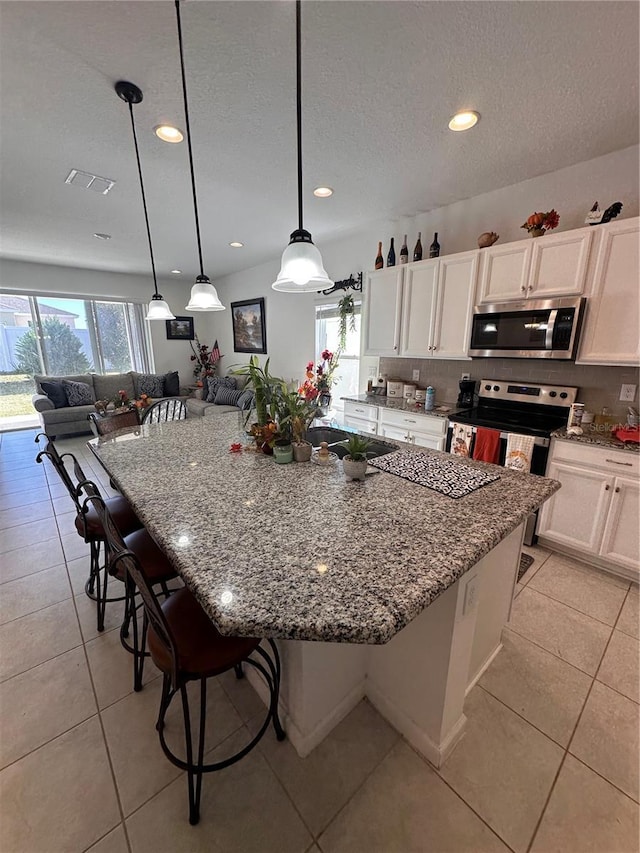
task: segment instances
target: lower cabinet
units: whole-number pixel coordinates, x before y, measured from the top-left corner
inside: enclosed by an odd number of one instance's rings
[[[392,440],[405,442],[437,450],[445,450],[448,419],[435,417],[429,415],[379,407],[353,401],[345,401],[344,422],[346,426],[364,433],[374,434]]]
[[[636,580],[640,579],[640,455],[572,442],[554,440],[546,475],[561,482],[562,488],[542,507],[537,533],[542,544],[546,544]]]
[[[377,421],[362,420],[362,419],[345,414],[344,421],[345,426],[363,433],[377,434]]]

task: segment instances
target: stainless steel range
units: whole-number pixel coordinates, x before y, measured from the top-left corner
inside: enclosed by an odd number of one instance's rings
[[[545,475],[551,433],[567,424],[570,406],[576,401],[578,388],[569,386],[545,385],[507,380],[481,379],[478,395],[478,404],[473,408],[452,415],[452,421],[473,426],[475,433],[478,426],[499,431],[501,441],[500,464],[504,463],[508,434],[534,436],[534,446],[531,464],[531,474]],[[534,543],[536,515],[530,518],[524,542],[530,544]],[[449,450],[452,431],[450,427],[447,446]]]

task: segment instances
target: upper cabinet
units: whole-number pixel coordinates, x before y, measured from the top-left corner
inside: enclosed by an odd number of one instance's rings
[[[640,218],[633,218],[595,227],[598,232],[599,241],[588,295],[587,310],[577,363],[613,364],[618,365],[632,364],[637,365],[640,360],[640,326],[639,319],[640,305],[638,284],[640,280]]]
[[[485,304],[524,299],[541,299],[558,296],[580,295],[584,292],[590,248],[593,236],[593,228],[584,228],[553,235],[549,234],[524,241],[492,247],[482,250],[482,264],[480,278],[479,302]]]
[[[444,257],[440,259],[438,279],[437,303],[433,333],[432,357],[458,359],[468,357],[472,318],[475,296],[478,266],[478,250]]]
[[[407,266],[404,279],[402,309],[401,341],[399,354],[406,357],[431,357],[437,295],[439,258],[415,263]]]
[[[403,267],[392,267],[367,273],[364,286],[364,308],[366,320],[364,327],[364,354],[368,355],[389,356],[398,355],[400,342],[400,323],[402,299]]]

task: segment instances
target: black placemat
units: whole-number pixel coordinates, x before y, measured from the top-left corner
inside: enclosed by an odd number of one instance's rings
[[[368,464],[386,472],[403,478],[436,491],[451,498],[459,498],[465,496],[487,484],[499,479],[500,475],[490,474],[483,470],[473,468],[455,459],[420,452],[400,451],[371,459]]]

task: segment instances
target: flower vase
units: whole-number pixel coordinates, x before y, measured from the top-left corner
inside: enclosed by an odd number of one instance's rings
[[[544,235],[545,233],[545,229],[543,228],[532,228],[529,232],[532,238],[533,237],[540,237]]]
[[[316,417],[326,417],[331,406],[332,398],[331,394],[327,392],[323,393],[320,393],[317,398],[317,402]]]

